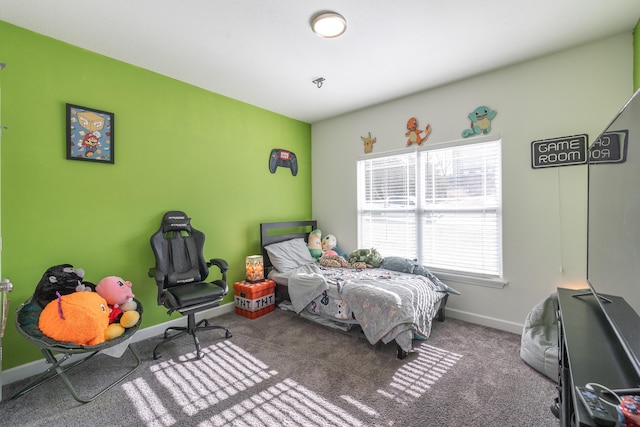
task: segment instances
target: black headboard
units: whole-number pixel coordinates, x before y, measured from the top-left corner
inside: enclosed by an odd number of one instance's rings
[[[265,270],[272,266],[265,248],[265,246],[275,243],[277,243],[296,238],[302,238],[307,242],[310,231],[317,229],[317,220],[306,220],[304,221],[283,222],[269,223],[261,223],[260,225],[262,254],[263,256]]]

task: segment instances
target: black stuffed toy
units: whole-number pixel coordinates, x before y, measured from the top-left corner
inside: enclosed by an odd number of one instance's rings
[[[48,268],[38,283],[33,296],[33,301],[43,308],[51,301],[57,298],[56,291],[61,295],[70,294],[79,291],[95,291],[95,285],[89,282],[82,281],[85,273],[83,269],[76,269],[70,264],[62,264]]]

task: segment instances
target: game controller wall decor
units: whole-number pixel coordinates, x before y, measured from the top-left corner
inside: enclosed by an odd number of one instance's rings
[[[298,166],[297,159],[296,155],[292,152],[287,150],[281,149],[272,149],[269,159],[269,169],[272,174],[274,174],[278,167],[285,167],[290,169],[293,176],[296,176],[298,172]]]

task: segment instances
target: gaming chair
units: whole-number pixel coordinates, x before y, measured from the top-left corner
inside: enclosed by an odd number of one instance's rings
[[[187,327],[170,327],[165,330],[163,340],[154,348],[153,355],[154,359],[159,359],[158,349],[166,343],[186,334],[192,335],[195,343],[197,359],[201,359],[203,355],[197,333],[204,330],[220,329],[225,331],[225,339],[233,336],[226,327],[211,325],[206,318],[196,324],[195,317],[196,313],[219,306],[221,301],[228,291],[226,280],[226,273],[229,267],[224,259],[216,258],[206,261],[203,254],[205,235],[191,226],[190,218],[183,211],[170,211],[165,213],[159,230],[151,236],[150,242],[155,256],[156,266],[149,270],[149,276],[155,279],[158,290],[157,298],[158,304],[168,308],[168,315],[175,311],[187,316]],[[217,266],[223,278],[207,282],[210,266]],[[170,330],[177,333],[170,334]]]

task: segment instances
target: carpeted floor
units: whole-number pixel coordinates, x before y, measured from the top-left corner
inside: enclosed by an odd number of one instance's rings
[[[215,323],[230,327],[233,337],[227,341],[219,331],[204,332],[200,337],[206,356],[201,360],[194,360],[193,342],[187,337],[165,346],[161,360],[155,361],[150,357],[159,337],[132,344],[142,359],[141,367],[122,383],[93,402],[84,405],[75,401],[58,377],[23,396],[0,403],[0,424],[9,426],[264,426],[559,426],[549,409],[556,392],[554,383],[525,364],[519,357],[520,336],[452,319],[434,323],[432,335],[427,341],[414,343],[414,351],[404,360],[397,360],[395,345],[370,345],[358,329],[342,332],[317,325],[292,313],[278,310],[253,321],[231,313],[214,319]],[[132,364],[130,354],[120,359],[100,355],[71,373],[81,395],[89,395],[110,376],[116,378],[123,365]],[[4,386],[3,396],[8,399],[24,382]]]

